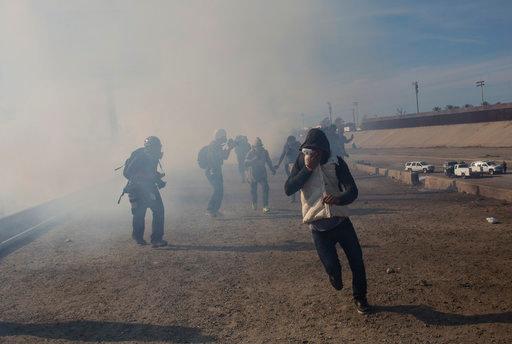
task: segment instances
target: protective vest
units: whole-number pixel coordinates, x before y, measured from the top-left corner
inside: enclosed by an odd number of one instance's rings
[[[339,186],[339,182],[336,173],[336,164],[329,162],[325,164],[317,166],[301,189],[301,196],[303,223],[310,223],[317,220],[335,217],[348,217],[348,210],[346,206],[330,205],[323,203],[323,198],[326,194],[330,194],[336,197],[340,196],[342,192]]]

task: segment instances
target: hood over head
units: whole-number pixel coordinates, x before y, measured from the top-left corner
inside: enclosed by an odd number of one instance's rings
[[[221,129],[216,130],[214,134],[214,140],[219,142],[223,143],[227,141],[227,135],[226,130],[221,128]]]
[[[256,138],[253,145],[256,147],[263,147],[263,144],[261,138],[257,137]]]
[[[300,149],[305,148],[313,149],[318,150],[325,152],[324,158],[322,159],[321,164],[326,163],[329,158],[331,154],[330,145],[328,140],[324,132],[320,129],[316,128],[311,128],[308,132],[304,142],[300,147]]]

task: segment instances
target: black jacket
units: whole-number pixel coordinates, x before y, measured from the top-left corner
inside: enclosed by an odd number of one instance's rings
[[[338,184],[339,188],[342,193],[340,197],[340,205],[346,205],[355,201],[358,196],[358,190],[352,175],[346,163],[342,158],[338,157],[338,161],[336,165],[336,175],[338,179]],[[304,161],[304,155],[301,151],[285,184],[285,193],[289,196],[300,190],[312,174],[306,167]],[[320,164],[324,164],[328,161],[330,154],[330,150],[329,143],[324,133],[319,129],[311,129],[308,134],[301,148],[319,149],[325,152],[324,157]]]

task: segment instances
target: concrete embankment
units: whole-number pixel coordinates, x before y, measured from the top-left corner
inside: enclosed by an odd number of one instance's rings
[[[470,181],[459,179],[452,179],[440,176],[426,175],[423,182],[425,189],[453,191],[490,198],[492,198],[509,202],[512,202],[512,189],[502,188],[479,184],[477,181]],[[418,173],[396,170],[361,164],[353,163],[351,168],[372,175],[379,175],[388,177],[405,184],[410,185],[416,185],[420,184],[419,175]]]
[[[464,124],[435,126],[392,129],[373,130],[361,131],[354,134],[354,141],[357,146],[361,148],[418,148],[439,147],[443,146],[450,147],[512,147],[512,121],[502,121],[500,122],[491,122]]]
[[[369,165],[353,163],[352,168],[362,172],[367,173],[371,175],[379,175],[391,178],[402,183],[410,185],[415,185],[419,184],[419,178],[418,173],[389,169],[385,168],[381,168]]]

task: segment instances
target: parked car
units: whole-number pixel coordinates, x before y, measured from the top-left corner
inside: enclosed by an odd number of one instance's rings
[[[406,162],[405,165],[405,170],[407,171],[414,172],[433,173],[435,169],[434,165],[428,164],[427,162],[423,161],[414,161],[410,162]]]
[[[494,173],[498,173],[502,174],[505,173],[504,168],[504,167],[501,163],[497,163],[494,161],[485,161],[488,165],[492,167],[494,171]]]
[[[496,173],[503,173],[503,167],[491,161],[476,161],[471,163],[471,168],[475,170],[479,170],[481,173],[486,174],[494,175]]]
[[[466,163],[459,163],[454,166],[454,174],[455,176],[464,178],[471,177],[476,177],[481,176],[482,172],[478,169],[473,169]]]
[[[453,176],[454,174],[454,166],[459,162],[455,161],[445,161],[443,165],[444,174],[447,176]]]

